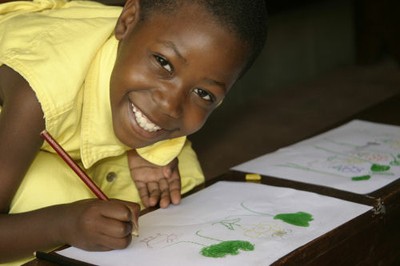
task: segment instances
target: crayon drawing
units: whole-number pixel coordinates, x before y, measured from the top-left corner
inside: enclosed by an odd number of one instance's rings
[[[400,178],[400,127],[355,120],[345,125],[315,137],[258,158],[235,167],[234,170],[257,173],[297,181],[332,187],[357,193],[370,193]]]
[[[200,254],[207,257],[219,258],[229,255],[239,255],[241,251],[253,251],[256,245],[250,240],[255,239],[262,239],[266,240],[274,238],[282,238],[293,233],[291,226],[308,227],[313,219],[311,214],[304,212],[282,213],[276,215],[251,209],[245,202],[241,202],[237,209],[242,209],[242,213],[228,216],[221,219],[213,220],[206,224],[202,224],[201,229],[196,231],[191,234],[187,234],[172,232],[165,233],[157,232],[138,240],[150,248],[167,248],[178,245],[191,245],[196,247],[201,246]],[[238,239],[221,239],[215,237],[215,235],[221,235],[221,231],[227,231],[228,237],[235,237]],[[274,221],[279,219],[280,222]],[[229,234],[230,230],[233,234]]]
[[[74,248],[70,248],[57,253],[97,265],[130,265],[134,262],[139,265],[208,265],[268,265],[301,246],[355,217],[372,209],[370,206],[361,205],[311,193],[285,188],[274,187],[252,183],[228,182],[219,182],[182,200],[180,205],[154,211],[139,218],[139,237],[133,240],[131,244],[127,249],[107,252],[87,252]]]

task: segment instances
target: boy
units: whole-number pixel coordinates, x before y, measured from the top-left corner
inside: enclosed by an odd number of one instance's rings
[[[107,7],[91,2],[43,1],[0,4],[0,30],[3,35],[0,40],[0,99],[2,109],[0,119],[0,164],[2,168],[0,194],[0,257],[5,262],[29,256],[32,252],[67,244],[90,250],[105,250],[125,248],[130,242],[132,229],[137,222],[140,198],[147,206],[155,205],[159,200],[162,207],[179,202],[180,177],[182,184],[182,193],[187,191],[204,180],[195,155],[185,137],[199,130],[210,114],[222,101],[237,79],[246,71],[262,48],[266,29],[266,13],[264,0],[252,1],[250,6],[246,0],[225,1],[143,0],[128,0],[123,8]],[[112,200],[106,202],[93,199],[91,194],[39,136],[42,129],[47,129],[60,143],[74,159],[81,163],[90,175]],[[136,188],[126,173],[129,166]]]

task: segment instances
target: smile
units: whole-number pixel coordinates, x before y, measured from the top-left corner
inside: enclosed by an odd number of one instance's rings
[[[158,126],[149,120],[139,109],[135,107],[133,103],[131,103],[132,110],[134,114],[137,124],[144,130],[148,132],[155,132],[162,129]]]

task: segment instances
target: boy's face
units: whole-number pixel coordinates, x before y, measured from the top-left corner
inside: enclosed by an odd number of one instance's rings
[[[111,79],[111,103],[114,131],[121,142],[132,148],[137,148],[149,145],[161,140],[192,134],[201,128],[209,115],[222,101],[238,77],[246,62],[248,53],[247,47],[231,33],[214,21],[213,17],[202,8],[190,3],[185,5],[172,15],[164,15],[159,12],[153,13],[140,22],[138,1],[132,0],[126,6],[117,25],[116,36],[120,43],[116,62]]]

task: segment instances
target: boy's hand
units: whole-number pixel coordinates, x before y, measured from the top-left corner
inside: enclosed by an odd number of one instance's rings
[[[142,202],[145,207],[157,206],[158,202],[161,208],[165,208],[169,206],[169,204],[179,204],[181,199],[181,181],[178,166],[178,159],[176,158],[167,165],[165,166],[159,166],[151,163],[139,156],[135,150],[128,151],[128,161],[132,178],[134,181],[139,192]]]
[[[60,214],[60,217],[63,228],[61,233],[63,242],[79,248],[91,251],[103,251],[126,248],[130,243],[132,239],[132,231],[137,231],[138,221],[140,206],[136,203],[117,200],[104,201],[95,199],[84,200],[64,205],[66,211]]]

